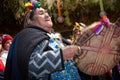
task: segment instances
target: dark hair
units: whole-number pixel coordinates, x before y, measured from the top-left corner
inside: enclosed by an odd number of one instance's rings
[[[28,19],[33,20],[34,12],[35,11],[27,11],[25,16],[24,17],[24,26],[25,28],[28,24],[29,26],[28,20],[30,20]]]
[[[30,10],[29,16],[28,16],[30,20],[33,20],[34,13],[33,9],[31,12]]]

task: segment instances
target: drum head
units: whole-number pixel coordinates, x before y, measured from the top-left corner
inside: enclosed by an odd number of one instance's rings
[[[117,35],[117,34],[115,34],[116,29],[118,30],[116,27],[117,26],[112,25],[109,27],[104,27],[102,31],[101,30],[100,34],[92,36],[92,37],[83,44],[83,42],[88,38],[84,37],[81,37],[77,39],[77,43],[76,44],[81,46],[81,52],[79,56],[75,56],[74,60],[75,60],[77,67],[78,65],[79,70],[87,74],[92,75],[101,75],[111,70],[120,60],[120,36],[115,37],[112,35]],[[87,35],[90,33],[87,33],[83,35]],[[119,31],[117,32],[120,32],[120,31]],[[119,33],[118,35],[119,35],[120,35]],[[120,30],[120,27],[119,29]]]

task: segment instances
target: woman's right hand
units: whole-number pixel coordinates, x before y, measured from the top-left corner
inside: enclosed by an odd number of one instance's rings
[[[69,60],[73,59],[74,56],[79,54],[80,48],[79,46],[75,45],[69,45],[71,46],[67,46],[63,48],[62,47],[63,59],[65,60]]]

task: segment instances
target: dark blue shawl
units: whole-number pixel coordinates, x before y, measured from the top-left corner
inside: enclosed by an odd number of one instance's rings
[[[36,26],[30,26],[24,29],[15,36],[10,48],[7,60],[5,72],[5,80],[26,80],[28,79],[27,74],[28,76],[28,65],[30,56],[33,50],[39,42],[45,39],[49,39],[49,38],[46,34],[47,32],[40,28]]]

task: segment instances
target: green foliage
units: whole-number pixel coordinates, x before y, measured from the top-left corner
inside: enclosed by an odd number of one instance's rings
[[[84,13],[85,15],[90,14],[91,14],[91,11],[92,13],[94,8],[94,12],[97,11],[96,13],[98,13],[99,10],[100,12],[100,8],[99,1],[101,0],[59,0],[61,1],[60,4],[63,17],[64,16],[66,24],[68,24],[69,27],[72,23],[70,17],[71,14],[74,13],[73,15],[75,15],[76,13],[77,17],[82,17],[80,16]],[[9,11],[13,14],[14,14],[16,20],[20,20],[23,16],[26,9],[25,8],[25,3],[31,0],[4,0],[3,2],[3,6],[4,10],[3,13],[9,12]],[[54,23],[55,21],[57,25],[57,21],[56,21],[58,16],[57,5],[57,0],[37,0],[42,2],[42,6],[43,4],[48,10],[48,11],[54,19]],[[103,3],[105,10],[116,11],[118,13],[120,11],[119,7],[115,7],[119,5],[120,1],[118,0],[103,0]]]

